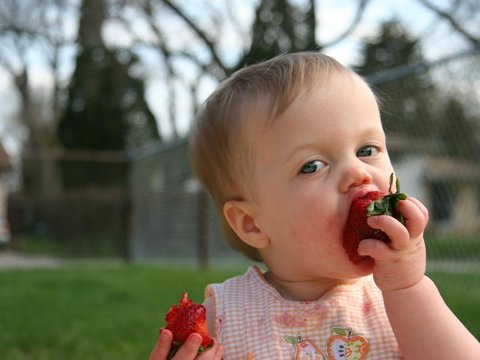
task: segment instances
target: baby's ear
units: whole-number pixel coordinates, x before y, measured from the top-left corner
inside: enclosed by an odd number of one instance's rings
[[[241,239],[247,244],[258,249],[265,248],[269,243],[268,237],[256,223],[254,212],[252,208],[247,201],[239,200],[230,200],[225,203],[223,209],[224,216],[227,222],[237,235]]]

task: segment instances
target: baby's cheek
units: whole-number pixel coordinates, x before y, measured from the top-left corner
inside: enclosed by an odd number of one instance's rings
[[[336,216],[325,216],[325,214],[320,215],[318,214],[311,214],[308,216],[304,216],[298,221],[290,227],[290,234],[291,238],[295,239],[300,242],[304,239],[308,242],[320,236],[330,235],[338,233],[338,222]]]
[[[325,228],[325,232],[327,233],[331,233],[338,229],[339,226],[338,217],[334,216],[329,216],[327,217],[326,217],[324,226]]]

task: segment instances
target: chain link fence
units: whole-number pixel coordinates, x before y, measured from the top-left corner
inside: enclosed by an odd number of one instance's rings
[[[405,192],[422,200],[429,209],[430,219],[426,234],[427,249],[431,268],[467,269],[479,269],[480,253],[480,160],[480,51],[459,54],[431,63],[424,63],[409,67],[404,67],[375,74],[368,80],[380,90],[380,97],[385,90],[385,100],[383,119],[385,124],[390,155]]]
[[[376,90],[381,100],[389,150],[398,175],[401,179],[403,191],[422,200],[430,210],[430,220],[426,236],[431,262],[460,262],[463,266],[480,261],[480,179],[479,148],[480,108],[479,103],[480,83],[480,52],[459,54],[433,63],[425,63],[384,71],[366,77]],[[205,256],[217,260],[236,259],[241,256],[228,248],[218,230],[215,211],[211,201],[207,199],[193,178],[188,165],[187,141],[181,141],[169,146],[164,146],[136,156],[131,165],[131,191],[133,211],[133,225],[130,246],[131,254],[134,259],[153,258],[199,258],[201,263],[205,263]]]
[[[115,166],[120,173],[127,174],[128,180],[111,188],[91,188],[81,192],[61,192],[51,184],[58,183],[57,175],[46,177],[43,182],[51,191],[40,191],[35,195],[21,193],[10,196],[8,211],[16,246],[22,248],[28,239],[51,239],[54,244],[61,246],[68,245],[71,254],[90,256],[122,256],[132,260],[159,259],[175,261],[197,261],[202,266],[206,266],[209,258],[212,263],[238,261],[244,257],[229,248],[219,232],[214,206],[193,178],[189,165],[187,151],[187,140],[180,140],[174,143],[152,146],[127,156],[115,154],[80,154],[60,159],[70,167],[75,166],[89,167],[93,182],[107,166]],[[419,64],[366,75],[380,98],[390,155],[402,184],[403,191],[422,200],[429,207],[430,219],[426,236],[430,263],[457,269],[468,266],[477,268],[480,261],[480,165],[479,161],[480,133],[480,51],[456,55],[436,62]],[[37,154],[29,160],[36,166],[43,163],[54,169],[60,163],[58,156]],[[38,185],[41,179],[35,178],[33,182]]]
[[[151,149],[147,152],[134,155],[132,162],[131,169],[132,227],[130,247],[130,253],[133,259],[140,259],[157,258],[182,260],[197,259],[201,266],[206,266],[208,258],[223,259],[230,259],[238,256],[223,240],[219,231],[213,203],[201,189],[199,183],[193,178],[188,159],[188,143],[186,139],[173,144]]]

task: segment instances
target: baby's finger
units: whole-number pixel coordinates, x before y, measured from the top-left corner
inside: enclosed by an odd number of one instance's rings
[[[392,251],[390,247],[380,240],[374,239],[365,239],[360,242],[357,250],[359,255],[364,256],[368,256],[372,257],[376,261],[388,261],[392,255]]]
[[[175,355],[171,360],[193,360],[197,355],[202,339],[201,335],[192,332],[182,346],[179,349]]]
[[[375,229],[378,229],[386,233],[390,239],[389,248],[396,250],[400,250],[408,248],[410,244],[410,235],[406,227],[402,225],[399,221],[392,217],[387,215],[382,215],[378,216],[372,216],[367,219],[367,222],[369,226]]]
[[[151,354],[149,359],[152,360],[163,360],[167,359],[168,354],[170,350],[172,341],[173,339],[173,334],[168,330],[163,329],[160,334],[159,338]]]
[[[222,360],[223,358],[224,351],[224,347],[221,345],[220,344],[215,354],[215,358],[213,359],[218,360]]]
[[[419,236],[424,232],[428,219],[428,211],[426,212],[426,208],[419,202],[410,198],[400,202],[397,207],[398,211],[402,214],[405,219],[405,225],[411,237],[415,238]]]
[[[423,214],[425,223],[428,223],[429,218],[429,214],[428,209],[424,206],[422,202],[415,198],[410,196],[406,199],[416,204],[422,213]]]
[[[224,350],[223,346],[221,345],[214,338],[214,342],[213,346],[204,352],[199,356],[195,359],[200,360],[221,360],[223,356]]]

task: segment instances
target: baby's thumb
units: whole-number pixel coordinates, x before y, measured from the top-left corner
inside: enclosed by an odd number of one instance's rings
[[[388,259],[390,255],[391,251],[387,244],[379,240],[375,239],[365,239],[360,242],[357,250],[359,255],[364,256],[368,256],[372,257],[375,261],[383,261]]]

